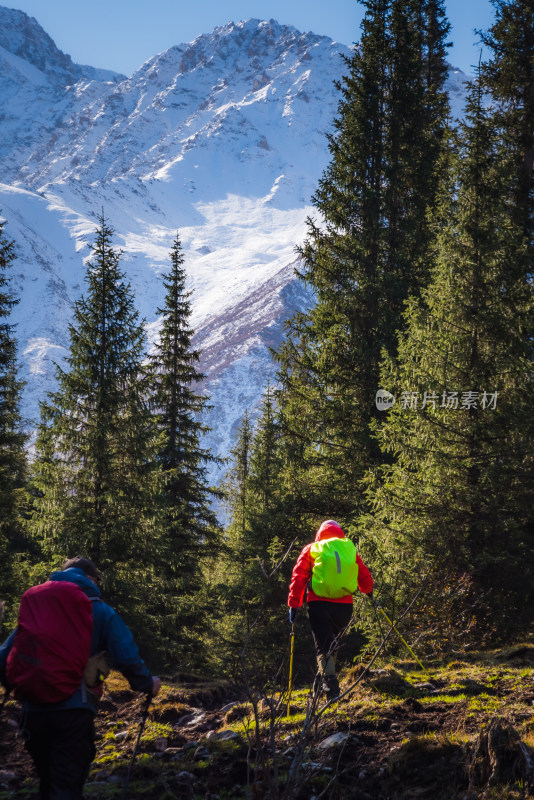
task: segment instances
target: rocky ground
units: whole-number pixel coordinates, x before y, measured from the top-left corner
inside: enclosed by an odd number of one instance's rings
[[[314,800],[352,798],[356,800],[513,800],[534,797],[534,721],[533,646],[524,645],[428,665],[432,677],[423,676],[411,662],[399,661],[371,671],[339,701],[322,710],[322,699],[315,708],[307,687],[293,692],[288,717],[286,702],[276,697],[253,696],[251,703],[236,686],[184,677],[165,684],[161,693],[152,703],[126,796],[148,800],[268,798]],[[84,795],[94,800],[120,798],[139,729],[143,699],[129,691],[122,678],[113,674],[107,685],[97,723],[97,752]],[[17,734],[18,704],[9,700],[0,721],[0,800],[37,797],[37,787],[30,761]],[[342,690],[353,686],[363,668],[358,667],[342,676]]]

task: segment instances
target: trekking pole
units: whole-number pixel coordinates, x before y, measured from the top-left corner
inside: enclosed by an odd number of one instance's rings
[[[140,727],[129,767],[122,795],[120,800],[125,800],[130,778],[131,772],[136,758],[141,736],[147,720],[149,708],[152,698],[152,694],[147,694],[146,702],[143,709]]]
[[[412,656],[419,665],[424,672],[431,678],[432,676],[416,655],[412,649],[405,640],[400,633],[395,625],[388,616],[379,604],[371,597],[371,601],[377,610],[381,612],[387,622],[395,632],[408,650]]]
[[[290,703],[292,687],[293,667],[294,646],[295,628],[295,623],[292,624],[290,639],[290,656],[289,679],[287,709],[286,716],[289,717],[290,715]]]

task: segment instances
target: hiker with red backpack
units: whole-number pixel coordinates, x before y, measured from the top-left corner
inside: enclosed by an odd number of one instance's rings
[[[352,541],[346,537],[341,527],[333,520],[327,520],[319,527],[314,541],[303,548],[294,567],[288,596],[289,620],[292,626],[301,607],[307,590],[308,615],[316,650],[318,666],[322,687],[328,701],[339,697],[340,690],[335,668],[336,657],[340,639],[350,623],[352,617],[353,603],[352,594],[358,589],[365,594],[372,595],[373,579],[370,572],[358,554]]]
[[[101,683],[111,667],[120,670],[134,690],[154,696],[158,694],[161,684],[160,679],[152,675],[141,658],[131,632],[117,613],[103,601],[98,586],[101,577],[93,561],[79,556],[65,562],[62,571],[54,572],[46,583],[31,588],[22,596],[17,627],[0,648],[0,680],[22,703],[21,732],[40,778],[40,800],[80,800],[95,750],[94,718],[102,690]]]

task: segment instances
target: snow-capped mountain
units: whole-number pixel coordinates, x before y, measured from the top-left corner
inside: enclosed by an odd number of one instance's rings
[[[30,420],[38,418],[38,402],[53,385],[53,363],[65,356],[72,303],[83,291],[84,263],[101,208],[116,231],[116,245],[124,251],[121,263],[135,291],[137,304],[153,339],[157,334],[156,310],[164,298],[160,274],[169,267],[168,253],[177,230],[181,237],[193,297],[195,345],[204,352],[201,365],[214,408],[208,421],[213,430],[209,444],[226,455],[235,426],[245,409],[256,408],[267,379],[275,375],[268,348],[280,341],[284,319],[309,301],[301,285],[294,281],[295,245],[304,239],[313,190],[329,158],[325,134],[331,127],[338,101],[334,82],[343,72],[342,56],[349,49],[324,37],[283,26],[272,20],[231,23],[153,57],[129,77],[72,63],[35,21],[21,12],[0,7],[0,211],[8,221],[6,233],[17,242],[15,281],[21,300],[14,311],[25,390],[23,412]],[[451,99],[463,97],[462,72],[450,70]]]

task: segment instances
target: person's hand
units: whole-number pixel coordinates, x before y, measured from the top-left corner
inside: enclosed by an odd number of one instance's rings
[[[160,677],[152,676],[153,685],[152,689],[152,693],[151,693],[153,697],[157,696],[161,688],[161,681]]]
[[[293,625],[300,609],[298,608],[290,608],[289,611],[289,621],[291,625]]]

